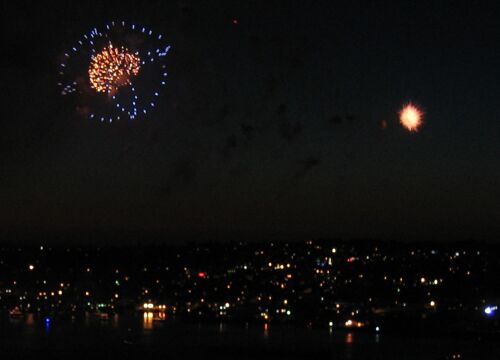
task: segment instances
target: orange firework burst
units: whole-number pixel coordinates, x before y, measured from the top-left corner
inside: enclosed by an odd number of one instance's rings
[[[423,112],[414,105],[412,103],[408,103],[401,109],[399,113],[400,119],[401,124],[408,130],[412,132],[414,131],[418,131],[418,129],[422,124]]]
[[[122,47],[119,49],[110,44],[104,48],[100,53],[93,57],[90,63],[88,72],[91,86],[98,92],[106,92],[110,93],[116,91],[120,86],[129,85],[131,76],[138,74],[140,67],[140,58],[135,54],[130,53],[126,48]]]

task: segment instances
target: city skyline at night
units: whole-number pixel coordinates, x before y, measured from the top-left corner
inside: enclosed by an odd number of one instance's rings
[[[2,359],[154,359],[279,360],[283,359],[390,360],[500,360],[500,109],[497,105],[500,94],[500,5],[499,1],[336,0],[60,0],[54,1],[4,0],[0,5],[2,43],[0,109],[0,351]]]

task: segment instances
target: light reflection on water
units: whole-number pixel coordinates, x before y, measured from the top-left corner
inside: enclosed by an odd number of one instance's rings
[[[500,346],[494,343],[480,344],[476,341],[470,341],[465,345],[457,339],[430,338],[412,339],[394,335],[326,329],[300,329],[272,324],[251,325],[245,324],[187,324],[164,318],[158,313],[145,312],[129,316],[114,315],[105,320],[89,317],[65,318],[51,317],[47,323],[45,317],[34,314],[28,314],[22,317],[0,320],[0,349],[9,348],[14,352],[32,352],[48,346],[46,341],[57,350],[64,353],[65,347],[57,348],[57,344],[63,344],[69,348],[80,346],[82,340],[89,346],[89,352],[93,347],[102,350],[104,344],[121,347],[125,355],[132,349],[147,346],[147,352],[155,358],[162,358],[166,350],[165,345],[167,341],[169,349],[180,354],[187,354],[186,359],[200,357],[207,350],[234,353],[241,351],[249,351],[247,359],[252,359],[251,354],[277,355],[276,359],[289,358],[291,353],[297,359],[313,358],[317,355],[326,358],[353,360],[377,358],[386,360],[395,359],[424,359],[434,360],[452,353],[463,352],[473,348],[491,356],[484,355],[473,357],[475,359],[489,359],[498,358],[490,353],[500,351]],[[109,360],[117,358],[114,354]],[[311,354],[310,358],[302,354]]]
[[[26,317],[25,321],[26,325],[30,327],[34,325],[35,321],[34,319],[34,315],[31,313],[29,314],[27,314]]]
[[[112,324],[114,328],[118,328],[119,326],[119,316],[118,314],[114,314],[112,318]]]
[[[143,329],[145,330],[149,330],[153,329],[153,313],[151,312],[144,312],[143,317]]]
[[[264,324],[264,329],[263,334],[264,338],[267,338],[265,339],[269,338],[269,324],[267,323]]]
[[[353,343],[353,339],[354,337],[352,332],[348,332],[346,335],[345,339],[345,343],[347,344],[351,344]]]
[[[51,326],[51,319],[49,317],[45,317],[44,319],[44,323],[46,332],[48,332],[50,330]]]
[[[143,313],[143,319],[142,326],[143,330],[152,330],[155,326],[156,321],[158,325],[159,324],[167,320],[167,317],[165,312],[154,312],[148,311]]]

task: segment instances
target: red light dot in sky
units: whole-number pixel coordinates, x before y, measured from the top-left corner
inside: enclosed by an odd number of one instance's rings
[[[234,25],[238,25],[238,19],[234,18],[232,21],[232,22]]]

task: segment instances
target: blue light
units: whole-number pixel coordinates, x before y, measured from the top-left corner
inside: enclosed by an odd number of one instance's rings
[[[494,314],[498,308],[497,306],[488,306],[484,309],[484,313],[489,316],[495,315]]]
[[[51,321],[49,317],[45,317],[44,321],[45,325],[45,328],[47,332],[50,329]]]

